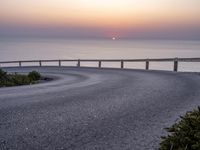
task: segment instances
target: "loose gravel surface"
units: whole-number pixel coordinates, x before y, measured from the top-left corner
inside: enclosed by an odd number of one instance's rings
[[[166,134],[164,128],[168,127],[177,121],[180,115],[182,115],[187,111],[196,108],[200,103],[200,75],[191,73],[178,73],[163,71],[150,71],[110,69],[81,68],[65,67],[24,67],[18,68],[4,68],[9,72],[17,72],[26,73],[34,70],[38,71],[44,76],[54,78],[54,80],[36,85],[14,87],[4,88],[0,88],[0,149],[3,150],[153,150],[158,149],[161,136]]]

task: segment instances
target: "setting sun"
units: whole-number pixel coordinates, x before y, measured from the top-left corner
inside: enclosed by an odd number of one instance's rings
[[[116,40],[115,36],[114,38],[113,36],[112,40]]]

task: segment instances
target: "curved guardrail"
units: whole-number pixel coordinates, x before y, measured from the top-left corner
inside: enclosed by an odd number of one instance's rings
[[[173,62],[173,71],[178,71],[178,62],[200,62],[200,58],[159,58],[155,59],[70,59],[64,60],[66,59],[58,60],[32,60],[14,61],[1,61],[0,63],[0,67],[3,64],[11,64],[15,63],[19,65],[19,67],[21,67],[26,63],[38,63],[38,66],[43,67],[41,66],[45,66],[41,63],[48,62],[54,62],[58,63],[58,66],[62,66],[62,62],[77,62],[77,67],[81,67],[81,62],[97,62],[98,64],[98,68],[102,68],[102,63],[105,62],[119,62],[121,63],[120,68],[124,69],[124,63],[129,62],[144,62],[146,64],[145,67],[146,70],[150,70],[149,69],[150,62]]]

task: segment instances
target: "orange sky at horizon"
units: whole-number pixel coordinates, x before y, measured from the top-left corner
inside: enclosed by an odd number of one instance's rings
[[[44,1],[36,0],[14,0],[10,1],[4,0],[0,0],[0,23],[9,24],[39,25],[43,25],[54,26],[58,25],[62,26],[69,25],[73,25],[90,26],[97,27],[120,28],[125,28],[143,26],[149,26],[159,24],[200,24],[200,18],[199,20],[200,12],[200,1],[194,0],[148,0],[150,1],[142,0],[42,0]]]

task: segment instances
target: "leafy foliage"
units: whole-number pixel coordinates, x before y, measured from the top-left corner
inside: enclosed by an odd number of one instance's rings
[[[37,72],[35,71],[30,73],[29,72],[30,76],[17,74],[18,73],[12,74],[7,74],[7,72],[6,72],[1,69],[0,70],[0,87],[16,86],[23,85],[33,84],[41,78],[41,75]]]
[[[36,81],[34,80],[39,80],[41,77],[40,73],[37,72],[37,71],[33,71],[29,73],[28,76],[31,80]]]
[[[175,124],[171,127],[166,129],[171,134],[165,137],[162,137],[163,140],[160,145],[160,150],[200,150],[200,107],[198,107],[198,109],[191,112],[187,112],[185,116],[180,118],[183,119],[178,123]]]
[[[0,78],[6,76],[7,73],[1,69],[0,70]]]

